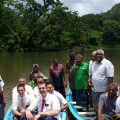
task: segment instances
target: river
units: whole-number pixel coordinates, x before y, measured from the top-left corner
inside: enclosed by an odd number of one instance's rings
[[[32,53],[0,53],[0,73],[2,77],[3,78],[5,83],[4,92],[5,99],[7,106],[8,107],[11,100],[11,92],[14,86],[16,86],[18,77],[21,76],[25,76],[28,82],[28,77],[34,63],[38,63],[40,65],[40,69],[47,77],[49,72],[49,67],[52,62],[52,58],[55,56],[59,58],[61,64],[62,62],[64,66],[68,58],[68,51],[63,51],[61,52],[42,52],[36,53],[38,52]],[[108,49],[110,50],[105,50],[105,54],[106,58],[110,60],[114,65],[115,69],[115,78],[114,78],[116,82],[120,83],[120,49],[116,50]],[[84,57],[84,61],[86,61],[88,62],[90,58],[90,53],[92,52],[88,50],[88,52],[86,49]]]

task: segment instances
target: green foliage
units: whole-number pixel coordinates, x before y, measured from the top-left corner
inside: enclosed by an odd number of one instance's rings
[[[104,21],[103,25],[104,23],[103,37],[105,39],[104,44],[107,44],[109,47],[109,45],[114,47],[115,45],[120,44],[120,25],[117,21],[113,20],[108,20]],[[110,43],[112,44],[109,44]]]
[[[78,45],[81,43],[85,43],[87,47],[101,46],[105,45],[106,46],[112,46],[112,47],[120,44],[120,4],[115,5],[112,9],[105,13],[99,14],[93,15],[95,14],[90,14],[80,17],[77,12],[72,12],[59,1],[61,0],[43,0],[43,4],[38,3],[33,0],[0,0],[0,51],[35,51],[46,50],[67,49]]]

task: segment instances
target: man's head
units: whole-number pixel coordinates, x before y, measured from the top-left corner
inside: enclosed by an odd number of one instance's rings
[[[47,87],[45,82],[43,83],[38,85],[39,91],[40,93],[43,98],[46,97],[47,93]]]
[[[54,90],[54,86],[52,82],[48,82],[47,85],[47,91],[51,94],[52,94]]]
[[[21,85],[25,86],[26,82],[26,79],[24,77],[20,77],[18,80],[18,84]]]
[[[77,54],[75,58],[75,62],[77,66],[78,65],[83,61],[83,56],[81,54]]]
[[[74,60],[75,58],[75,51],[73,50],[72,49],[69,53],[70,60]]]
[[[20,96],[24,96],[25,92],[25,86],[23,85],[18,84],[17,88],[17,92],[18,92]]]
[[[114,83],[110,83],[108,86],[107,92],[108,90],[108,95],[109,97],[113,97],[117,95],[118,88],[118,84]]]
[[[40,69],[38,64],[33,64],[33,72],[38,72],[39,70]]]
[[[58,65],[59,61],[60,60],[56,57],[53,58],[53,63],[54,65]]]
[[[93,51],[91,54],[91,60],[94,62],[96,59],[96,51]]]
[[[96,52],[96,60],[99,62],[101,62],[104,57],[104,51],[102,49],[98,49]]]
[[[37,79],[37,83],[38,85],[44,83],[44,81],[43,76],[38,76]]]
[[[36,83],[38,78],[38,73],[34,73],[33,78],[33,79]]]

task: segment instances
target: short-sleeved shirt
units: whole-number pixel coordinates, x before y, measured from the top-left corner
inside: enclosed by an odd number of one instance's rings
[[[116,113],[120,113],[120,95],[117,99],[116,104]]]
[[[75,72],[73,72],[75,83],[75,89],[86,89],[87,88],[88,80],[88,73],[89,67],[88,69],[88,64],[84,62],[80,62],[82,63],[78,66],[74,65],[76,66],[73,66],[73,71]]]
[[[116,101],[118,97],[117,95],[114,97],[110,98],[108,97],[108,93],[103,93],[102,95],[101,93],[99,100],[99,104],[97,104],[103,107],[103,113],[108,115],[112,115],[115,114],[116,108]]]
[[[104,58],[103,59],[99,64],[97,61],[96,61],[92,63],[89,73],[90,76],[92,76],[92,82],[93,84],[92,91],[97,92],[105,92],[108,84],[108,77],[114,77],[114,67],[112,63],[108,60]]]
[[[57,97],[51,94],[47,93],[46,97],[44,98],[45,100],[45,104],[43,109],[43,113],[44,112],[50,111],[55,109],[60,110],[60,104]],[[29,109],[34,111],[34,110],[38,109],[38,112],[41,112],[42,102],[42,98],[43,100],[42,96],[38,96],[40,97],[35,97],[37,98],[33,101],[35,102],[31,102],[33,103],[28,107]],[[60,114],[59,114],[53,117],[57,118],[59,120],[61,120]]]
[[[37,85],[34,89],[34,93],[35,97],[37,97],[41,95],[39,91],[39,89]]]
[[[22,106],[21,103],[21,96],[18,94],[16,97],[16,99],[12,99],[12,109],[15,110],[20,110]],[[35,98],[30,96],[31,95],[25,94],[23,98],[24,104],[25,109],[33,102]]]
[[[67,104],[67,102],[65,98],[64,99],[63,95],[58,92],[54,90],[52,94],[56,96],[58,99],[61,106]]]

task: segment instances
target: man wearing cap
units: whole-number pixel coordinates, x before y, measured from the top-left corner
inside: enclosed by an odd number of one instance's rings
[[[31,72],[29,76],[29,80],[31,81],[34,80],[34,74],[36,73],[40,75],[41,76],[43,76],[43,79],[46,79],[44,80],[49,79],[47,77],[43,75],[40,71],[39,65],[37,64],[33,64],[33,67]]]

